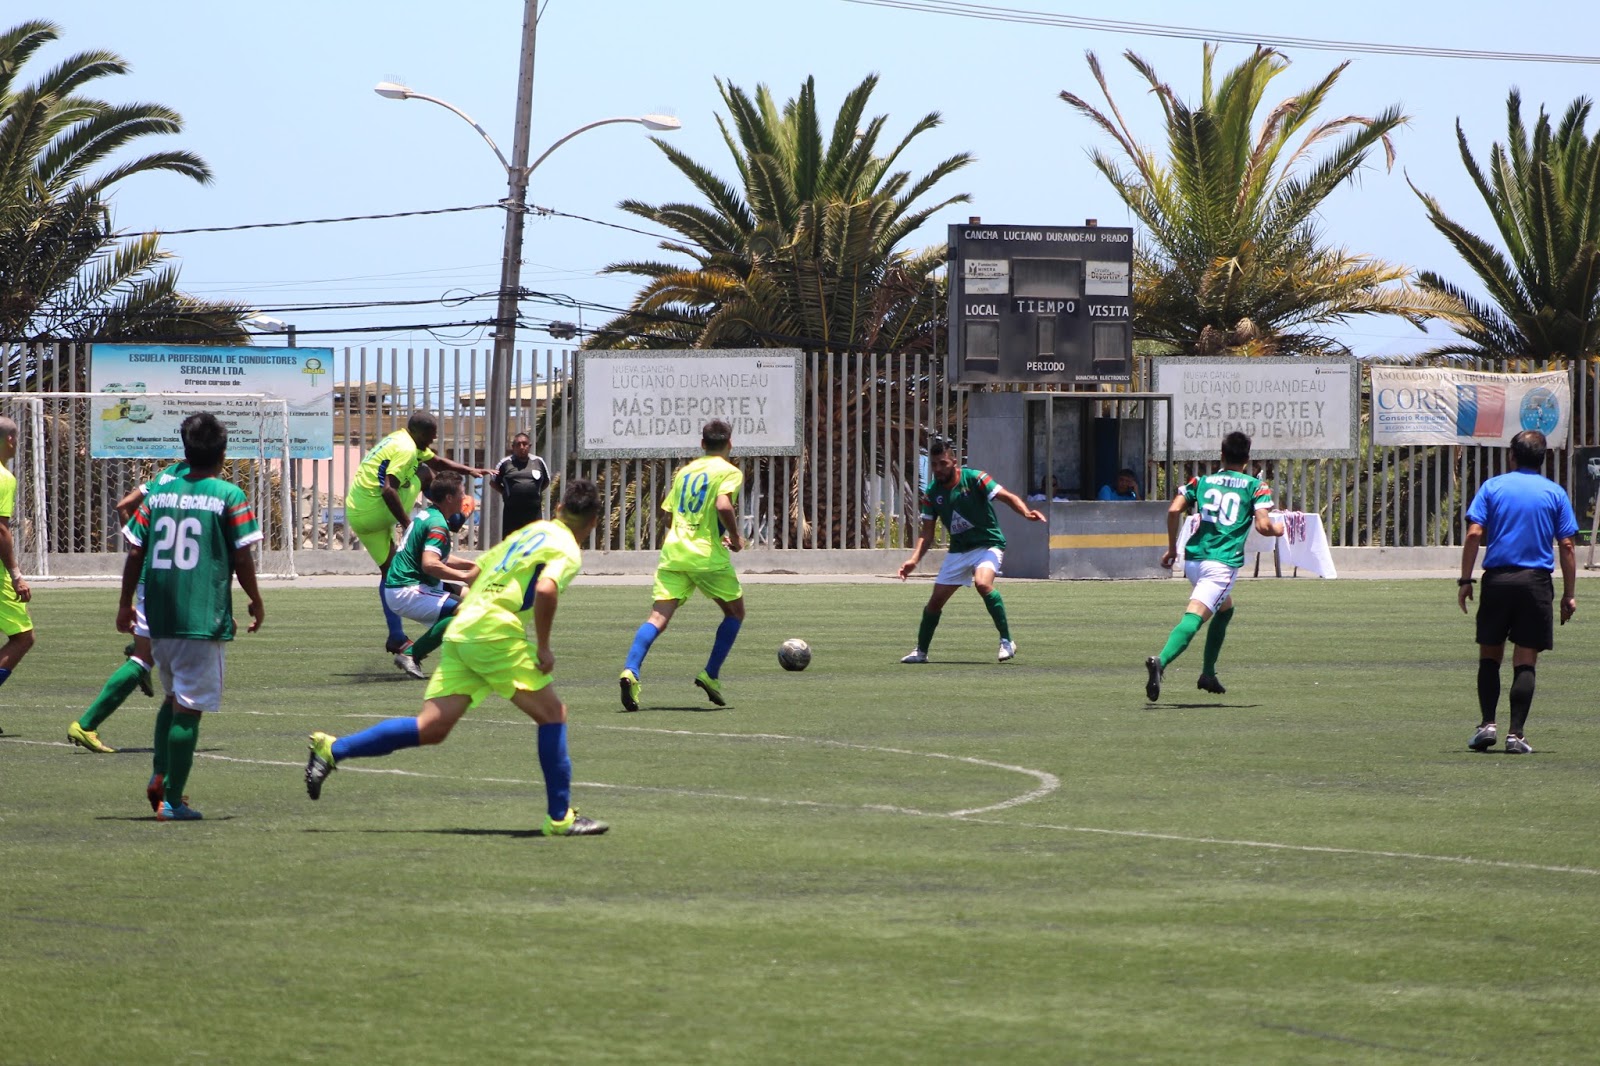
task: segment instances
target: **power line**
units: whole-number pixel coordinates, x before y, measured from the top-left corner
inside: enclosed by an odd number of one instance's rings
[[[543,216],[551,216],[571,219],[620,230],[658,239],[683,243],[684,237],[651,232],[616,223],[612,223],[554,209],[531,205],[526,209],[531,213]]]
[[[106,235],[108,239],[119,239],[129,237],[156,236],[229,232],[258,229],[275,228],[369,220],[377,220],[478,211],[488,209],[503,209],[503,205],[498,203],[449,208],[298,220],[282,222],[243,224],[225,226],[131,232]]]
[[[1274,47],[1371,54],[1536,63],[1598,65],[1600,57],[1543,53],[1530,53],[1404,45],[1284,36],[1082,17],[948,0],[844,0],[853,4],[949,15],[963,18],[1181,39],[1267,45]]]

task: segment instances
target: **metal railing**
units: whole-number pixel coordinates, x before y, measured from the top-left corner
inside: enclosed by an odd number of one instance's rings
[[[366,449],[402,426],[411,410],[426,407],[440,418],[439,453],[469,465],[491,467],[506,453],[512,433],[526,429],[556,480],[553,496],[567,476],[589,477],[603,489],[603,518],[589,546],[601,550],[656,550],[665,528],[659,505],[678,459],[598,460],[577,458],[573,446],[576,423],[575,354],[570,351],[517,352],[512,361],[507,425],[488,425],[486,350],[347,348],[334,354],[333,459],[295,461],[288,476],[295,548],[360,549],[344,528],[344,494]],[[743,456],[733,449],[747,486],[739,508],[746,533],[764,548],[828,551],[910,546],[917,532],[917,501],[929,433],[942,433],[963,447],[968,393],[947,384],[944,355],[810,352],[804,358],[802,454],[789,457]],[[1372,445],[1363,415],[1359,457],[1339,460],[1262,460],[1282,506],[1320,513],[1335,546],[1436,546],[1460,544],[1465,510],[1480,483],[1505,469],[1505,450],[1497,447],[1380,447]],[[90,459],[85,427],[72,417],[48,424],[45,456],[48,551],[62,553],[117,551],[116,499],[149,475],[147,462]],[[88,389],[86,345],[0,345],[7,371],[0,393],[70,392]],[[1575,448],[1600,445],[1600,396],[1594,360],[1563,364],[1572,378],[1574,409],[1571,445],[1554,453],[1547,473],[1572,492],[1579,479]],[[1143,470],[1148,496],[1161,499],[1170,492],[1157,462]],[[1543,366],[1503,362],[1473,364],[1472,369],[1531,372]],[[1210,462],[1175,463],[1175,482],[1212,467]],[[472,523],[460,535],[462,548],[482,548],[482,530]],[[1149,391],[1142,365],[1129,389]],[[1588,529],[1590,500],[1579,500],[1580,521]],[[1103,392],[1107,412],[1115,406],[1116,392]],[[33,445],[24,425],[23,457]],[[481,504],[487,483],[472,486]]]

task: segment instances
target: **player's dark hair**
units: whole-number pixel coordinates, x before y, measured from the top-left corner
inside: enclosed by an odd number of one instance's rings
[[[511,439],[513,444],[519,440],[524,440],[529,442],[531,447],[531,434],[527,431],[520,431],[515,433]]]
[[[1135,479],[1137,482],[1137,475],[1135,471],[1130,468],[1120,468],[1118,472],[1118,477],[1125,476]]]
[[[1232,464],[1242,464],[1249,461],[1251,450],[1251,438],[1246,434],[1240,431],[1229,432],[1222,440],[1221,447],[1221,455],[1225,462]]]
[[[565,484],[561,500],[561,507],[566,514],[581,519],[586,519],[598,513],[600,509],[600,495],[595,483],[585,478],[574,478]]]
[[[953,450],[950,443],[944,437],[935,435],[931,438],[928,444],[928,452],[930,459],[934,456],[946,454]]]
[[[720,451],[727,447],[731,439],[732,431],[731,425],[722,419],[714,419],[705,423],[702,429],[701,443],[704,450],[712,452]]]
[[[1540,430],[1523,430],[1513,437],[1510,444],[1512,455],[1520,468],[1542,469],[1547,453],[1548,447],[1545,435]]]
[[[433,475],[430,482],[426,486],[424,491],[428,499],[437,504],[441,504],[452,495],[463,487],[464,481],[461,474],[451,471],[445,471]],[[419,467],[419,474],[421,469],[428,469],[425,467]]]
[[[225,457],[228,438],[226,429],[212,412],[196,412],[186,417],[180,427],[180,434],[183,441],[185,458],[192,468],[204,469],[219,466]]]
[[[417,409],[412,412],[408,418],[406,427],[408,431],[424,431],[431,430],[437,436],[438,426],[437,420],[432,413],[424,409]]]

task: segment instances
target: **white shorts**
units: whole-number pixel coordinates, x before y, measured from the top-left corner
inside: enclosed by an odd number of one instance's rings
[[[1201,602],[1214,614],[1229,594],[1238,572],[1236,568],[1214,561],[1189,560],[1184,563],[1184,575],[1192,584],[1191,600]]]
[[[152,642],[153,656],[160,670],[163,687],[179,706],[192,710],[214,712],[220,710],[224,673],[224,642],[181,638],[154,638]]]
[[[431,624],[438,620],[446,604],[453,597],[441,586],[412,585],[396,587],[385,586],[383,590],[384,600],[391,610],[405,619]]]
[[[149,639],[150,635],[145,609],[145,595],[144,586],[141,581],[136,588],[135,602],[134,606],[135,612],[133,631],[134,636]]]
[[[1001,571],[1004,551],[992,546],[987,546],[960,553],[952,553],[947,555],[935,580],[937,584],[964,586],[971,584],[976,570],[986,566],[992,569],[998,575]]]

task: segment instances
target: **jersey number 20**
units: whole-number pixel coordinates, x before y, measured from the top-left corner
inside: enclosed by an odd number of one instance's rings
[[[1225,493],[1218,489],[1212,488],[1206,490],[1201,510],[1201,520],[1215,524],[1219,522],[1225,526],[1234,526],[1239,519],[1240,499],[1237,495]]]

